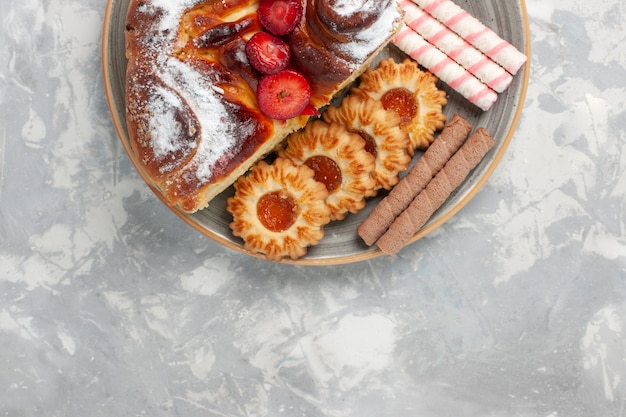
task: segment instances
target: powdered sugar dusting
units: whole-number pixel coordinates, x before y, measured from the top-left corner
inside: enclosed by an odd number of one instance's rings
[[[159,21],[159,30],[165,33],[170,33],[175,34],[175,31],[171,31],[172,29],[177,27],[183,13],[188,9],[198,3],[198,0],[179,0],[175,1],[167,0],[151,0],[150,5],[156,10],[158,10],[162,14]]]
[[[340,49],[356,59],[360,63],[367,59],[377,45],[382,44],[390,35],[394,28],[398,25],[401,20],[401,11],[396,7],[383,7],[380,14],[374,23],[365,30],[358,31],[354,40],[345,44],[341,45]],[[346,17],[360,11],[372,11],[377,9],[381,6],[377,2],[367,1],[362,2],[351,0],[338,0],[335,4],[335,11],[339,14]]]
[[[203,180],[209,179],[211,175],[211,169],[224,154],[234,151],[237,143],[235,132],[236,124],[217,92],[209,81],[191,67],[172,57],[167,59],[159,75],[165,84],[181,94],[183,100],[187,105],[195,110],[195,114],[201,127],[200,140],[193,161],[198,168],[198,179]],[[166,123],[161,127],[169,127]]]
[[[174,113],[169,109],[174,108],[179,108],[183,105],[181,99],[169,89],[159,87],[155,89],[155,93],[147,105],[147,111],[151,116],[149,119],[149,129],[151,133],[151,146],[153,150],[155,158],[162,159],[168,155],[179,150],[181,146],[177,139],[178,135],[182,130],[182,124],[174,118]]]
[[[364,11],[368,11],[367,8],[368,2],[367,1],[363,4],[358,3],[353,0],[336,0],[333,5],[333,10],[338,14],[342,16],[350,16],[357,12],[362,10]]]

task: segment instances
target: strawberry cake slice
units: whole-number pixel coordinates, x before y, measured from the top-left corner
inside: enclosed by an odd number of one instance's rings
[[[131,0],[126,19],[126,53],[128,60],[126,79],[126,112],[130,143],[140,167],[168,204],[190,213],[206,207],[211,199],[228,187],[257,161],[277,148],[288,134],[302,127],[339,92],[351,84],[369,65],[372,60],[391,40],[401,27],[402,13],[394,0]]]

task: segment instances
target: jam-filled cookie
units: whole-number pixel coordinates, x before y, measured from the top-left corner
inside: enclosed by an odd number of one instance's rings
[[[248,175],[240,177],[234,184],[235,194],[228,199],[227,210],[234,216],[230,226],[234,235],[244,239],[244,248],[252,253],[264,255],[269,260],[278,261],[285,258],[297,259],[305,254],[309,246],[317,244],[323,237],[324,233],[323,227],[330,221],[330,210],[325,201],[328,194],[325,186],[314,179],[314,172],[306,166],[295,166],[289,159],[277,158],[271,165],[262,160],[254,165]]]
[[[437,78],[429,72],[421,70],[416,62],[410,59],[406,59],[401,63],[396,63],[391,57],[380,62],[379,66],[373,70],[367,70],[361,77],[361,81],[358,87],[352,91],[357,94],[362,94],[381,101],[386,110],[393,109],[401,116],[401,128],[408,133],[414,148],[422,150],[426,149],[434,139],[434,133],[438,130],[443,128],[446,119],[441,108],[447,103],[446,94],[436,86]]]
[[[374,158],[365,148],[365,140],[357,134],[349,132],[346,127],[338,123],[328,123],[318,120],[308,124],[304,129],[294,133],[288,138],[286,147],[278,152],[279,156],[290,159],[297,165],[303,164],[315,171],[315,179],[325,185],[329,194],[326,201],[331,210],[331,220],[341,220],[350,212],[355,213],[363,208],[365,204],[365,197],[373,195],[376,183],[371,175],[374,170],[375,164]]]
[[[391,189],[399,180],[398,174],[408,168],[413,151],[408,134],[399,127],[401,118],[395,111],[384,109],[381,101],[356,95],[347,95],[338,107],[329,107],[324,114],[324,120],[330,123],[335,122],[345,125],[349,131],[360,135],[366,142],[366,150],[375,157],[375,168],[372,175],[376,183],[375,189]]]

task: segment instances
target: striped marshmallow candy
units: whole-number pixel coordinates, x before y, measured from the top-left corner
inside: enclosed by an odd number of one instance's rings
[[[526,61],[527,57],[512,45],[498,36],[497,34],[483,24],[477,19],[450,0],[411,0],[424,10],[460,36],[472,45],[503,67],[514,76]]]
[[[428,69],[440,79],[462,95],[472,103],[485,111],[489,109],[497,99],[497,93],[484,84],[474,76],[438,49],[429,43],[421,36],[404,24],[400,31],[392,41],[397,47],[417,61],[419,64]]]
[[[511,74],[486,56],[430,15],[424,11],[410,0],[402,0],[400,3],[405,13],[404,19],[408,26],[419,34],[426,40],[438,48],[495,91],[501,93],[509,87],[513,78]]]

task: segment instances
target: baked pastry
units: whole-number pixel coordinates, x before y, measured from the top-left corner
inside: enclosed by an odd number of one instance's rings
[[[361,76],[359,86],[352,91],[356,94],[361,94],[381,101],[386,109],[392,109],[398,112],[401,118],[400,127],[409,134],[412,146],[416,149],[424,150],[434,141],[434,133],[438,130],[443,128],[446,118],[442,110],[447,101],[445,92],[436,87],[437,77],[427,71],[422,71],[414,60],[407,58],[401,63],[396,63],[392,57],[380,62],[376,69],[369,69]]]
[[[262,75],[250,65],[245,54],[246,41],[262,29],[257,14],[258,0],[130,0],[126,28],[126,53],[128,60],[126,79],[126,115],[130,143],[144,176],[161,191],[164,201],[186,212],[193,212],[206,206],[211,199],[226,188],[250,168],[252,164],[276,148],[288,134],[304,126],[310,117],[304,115],[283,120],[273,119],[259,110],[255,92]],[[351,84],[401,27],[401,12],[395,0],[354,0],[347,9],[345,2],[334,0],[305,0],[304,17],[294,31],[283,37],[291,49],[292,59],[291,66],[308,78],[311,88],[310,104],[318,108],[325,106],[336,93]]]
[[[231,227],[234,235],[244,239],[244,248],[252,253],[262,255],[270,260],[278,261],[286,257],[296,259],[304,255],[310,245],[318,244],[324,234],[323,228],[330,220],[330,210],[324,201],[328,194],[324,185],[314,179],[314,172],[305,165],[296,166],[288,159],[278,158],[270,165],[264,161],[260,161],[252,167],[248,175],[242,176],[234,183],[235,195],[228,199],[227,209],[233,216]]]
[[[349,212],[356,213],[365,206],[365,197],[373,195],[376,183],[371,175],[374,170],[375,162],[374,156],[365,150],[365,140],[358,134],[349,132],[344,125],[337,123],[327,123],[321,120],[317,120],[310,123],[303,129],[290,135],[287,140],[285,148],[278,151],[278,156],[290,159],[297,165],[306,165],[315,171],[315,179],[325,185],[329,194],[326,201],[331,211],[331,220],[342,220]]]
[[[323,115],[325,121],[330,123],[334,122],[343,124],[351,132],[359,134],[366,142],[366,150],[375,157],[375,165],[372,176],[376,182],[375,189],[391,189],[399,180],[399,173],[407,169],[414,151],[409,139],[409,135],[399,127],[401,119],[395,111],[384,109],[381,101],[350,94],[343,99],[338,107],[331,106],[327,108]]]

